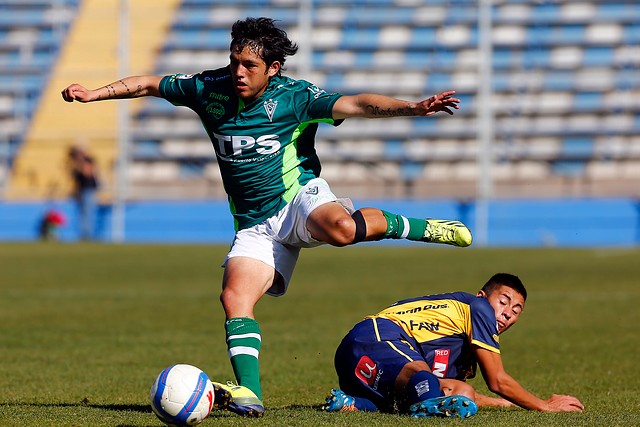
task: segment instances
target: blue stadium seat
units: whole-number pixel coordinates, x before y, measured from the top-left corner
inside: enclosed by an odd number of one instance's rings
[[[165,43],[164,50],[185,49],[195,50],[228,49],[230,41],[230,38],[228,29],[214,29],[202,30],[180,29],[174,30]]]
[[[576,92],[574,95],[573,109],[577,111],[584,111],[597,110],[602,108],[604,103],[604,98],[602,92]]]
[[[564,137],[561,149],[561,158],[573,160],[576,159],[585,161],[594,154],[594,141],[592,137]]]
[[[584,41],[585,30],[585,26],[581,24],[566,24],[568,25],[552,26],[529,26],[527,33],[527,40],[530,45],[537,46],[564,45],[570,45],[579,44]]]
[[[370,69],[373,65],[373,52],[367,51],[359,51],[355,53],[354,63],[353,65],[360,68]]]
[[[154,140],[137,140],[133,146],[132,154],[134,158],[141,159],[159,159],[163,157],[160,148],[160,141]]]
[[[442,26],[465,24],[473,26],[477,23],[478,18],[477,3],[476,1],[462,0],[454,0],[448,4],[450,5],[447,9],[447,13]]]
[[[406,181],[412,181],[420,178],[425,168],[425,164],[421,162],[408,161],[401,163],[401,171],[400,169],[401,178]]]
[[[586,170],[586,161],[562,160],[552,161],[552,172],[556,175],[564,177],[575,177],[584,175]]]
[[[545,74],[544,79],[543,88],[546,90],[573,90],[575,83],[575,77],[572,72],[562,71],[550,71]]]
[[[457,63],[458,59],[458,54],[455,50],[445,49],[436,49],[432,54],[432,63],[435,69],[443,68],[448,69],[453,69]]]
[[[517,65],[517,56],[513,49],[499,48],[494,48],[492,55],[492,64],[495,69],[501,69],[510,68]]]
[[[345,18],[344,24],[347,26],[368,26],[377,25],[379,26],[391,23],[395,25],[411,25],[414,19],[414,12],[413,8],[405,7],[377,8],[373,9],[360,6],[356,6],[349,10]]]
[[[452,87],[451,78],[451,74],[444,72],[438,72],[434,73],[429,73],[427,77],[427,81],[426,90],[427,93],[434,92],[438,92]]]
[[[522,57],[522,66],[527,69],[533,68],[548,67],[550,63],[551,56],[550,51],[547,47],[535,47],[537,48],[528,49],[523,52]]]
[[[614,48],[611,46],[593,46],[591,47],[587,47],[584,49],[583,62],[582,60],[583,66],[608,66],[613,63],[614,55]]]
[[[552,22],[559,16],[560,12],[560,5],[555,3],[545,2],[539,4],[534,4],[530,11],[530,18],[531,22],[538,23],[545,23]]]
[[[378,27],[368,27],[364,28],[346,27],[343,32],[343,36],[340,48],[349,50],[353,49],[374,50],[377,46],[379,40],[380,28]]]
[[[0,10],[0,26],[5,27],[9,26],[14,28],[21,27],[37,27],[44,26],[48,24],[45,18],[44,10],[8,10],[3,7]]]
[[[423,27],[421,26],[412,28],[411,38],[407,47],[409,49],[434,49],[437,45],[437,31],[435,27]]]
[[[405,156],[404,144],[402,140],[395,139],[385,140],[384,151],[384,158],[391,160],[398,160],[404,158]]]
[[[450,74],[454,71],[459,58],[458,57],[458,53],[452,50],[442,49],[433,49],[423,53],[426,57],[427,55],[428,65],[425,71],[428,75],[433,72],[438,73],[446,73]]]
[[[205,164],[201,162],[187,161],[189,162],[184,162],[180,163],[178,172],[180,178],[188,178],[186,179],[202,177],[205,172]]]
[[[617,1],[614,0],[610,1],[598,3],[596,15],[599,20],[615,22],[636,21],[640,18],[640,5],[638,2],[622,1]]]
[[[636,44],[640,43],[640,16],[636,16],[636,21],[623,26],[623,42],[629,44]]]

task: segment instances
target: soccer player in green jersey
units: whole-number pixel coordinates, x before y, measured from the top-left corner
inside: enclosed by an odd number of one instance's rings
[[[465,247],[471,244],[472,238],[469,229],[459,221],[409,218],[375,208],[354,209],[349,199],[338,199],[320,176],[320,163],[314,148],[314,139],[319,122],[335,125],[350,117],[383,118],[402,116],[430,116],[439,112],[452,114],[460,102],[453,91],[444,92],[414,103],[376,94],[365,93],[349,96],[327,92],[311,83],[282,76],[282,72],[286,57],[297,53],[297,46],[269,18],[248,18],[234,24],[231,32],[230,65],[192,75],[178,74],[170,76],[130,76],[94,90],[73,83],[62,91],[63,100],[83,102],[151,96],[161,97],[178,106],[186,106],[198,114],[212,142],[235,223],[236,236],[225,261],[221,300],[226,316],[225,326],[228,352],[238,385],[230,386],[216,383],[216,403],[242,415],[259,416],[264,412],[260,382],[258,358],[261,345],[261,332],[254,316],[254,306],[265,293],[278,296],[285,293],[296,263],[300,248],[327,244],[339,246],[383,239],[405,239]]]

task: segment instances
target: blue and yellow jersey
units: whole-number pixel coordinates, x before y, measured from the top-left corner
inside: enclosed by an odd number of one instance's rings
[[[341,95],[327,92],[308,82],[284,77],[272,77],[266,91],[257,99],[246,106],[235,94],[229,66],[192,75],[178,74],[164,77],[160,83],[160,95],[175,105],[188,107],[198,114],[213,144],[237,230],[253,226],[274,215],[288,203],[306,183],[320,174],[320,163],[315,151],[314,140],[318,123],[323,122],[336,125],[332,117],[333,105]]]
[[[402,300],[371,317],[385,318],[391,320],[403,328],[416,342],[433,372],[440,377],[464,380],[474,377],[477,363],[470,346],[475,345],[493,352],[500,353],[497,324],[494,310],[485,298],[462,292],[453,292]]]

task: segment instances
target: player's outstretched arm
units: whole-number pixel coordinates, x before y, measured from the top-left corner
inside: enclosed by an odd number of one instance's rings
[[[513,403],[526,409],[547,412],[583,412],[584,406],[576,397],[561,395],[552,395],[549,399],[543,400],[532,394],[525,389],[504,370],[500,354],[484,349],[476,347],[475,353],[486,383],[490,390]]]
[[[515,404],[503,398],[492,397],[481,394],[482,393],[475,392],[475,396],[474,400],[478,407],[508,407],[515,406]]]
[[[443,111],[451,115],[453,114],[453,109],[458,109],[460,100],[452,97],[456,91],[446,91],[433,96],[427,99],[417,102],[411,102],[376,94],[361,94],[350,96],[343,96],[336,101],[333,108],[333,119],[340,119],[352,117],[380,118],[404,116],[429,116],[437,113]]]
[[[62,90],[61,94],[64,100],[68,102],[78,101],[84,103],[102,100],[134,98],[146,96],[160,96],[159,87],[162,76],[129,76],[97,89],[90,90],[79,84],[75,83]]]

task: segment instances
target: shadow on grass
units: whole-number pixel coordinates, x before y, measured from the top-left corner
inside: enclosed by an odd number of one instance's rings
[[[0,406],[15,407],[57,408],[92,408],[110,411],[127,412],[136,412],[146,414],[153,414],[150,405],[130,404],[98,404],[92,403],[87,400],[83,400],[75,403],[62,402],[58,403],[34,403],[20,402],[4,403],[0,402]],[[321,405],[312,405],[292,404],[284,406],[268,408],[268,411],[280,412],[281,411],[288,411],[311,410],[320,412],[324,412]],[[235,418],[238,416],[228,411],[220,410],[213,410],[208,418],[213,419],[223,420],[227,418]],[[130,424],[117,424],[113,427],[134,427]]]
[[[18,407],[25,406],[49,408],[58,407],[62,408],[65,407],[85,407],[115,411],[125,411],[145,413],[152,413],[150,405],[126,404],[95,404],[85,401],[81,401],[76,403],[30,403],[22,402],[18,403],[14,402],[10,403],[0,403],[0,406],[14,406]]]

